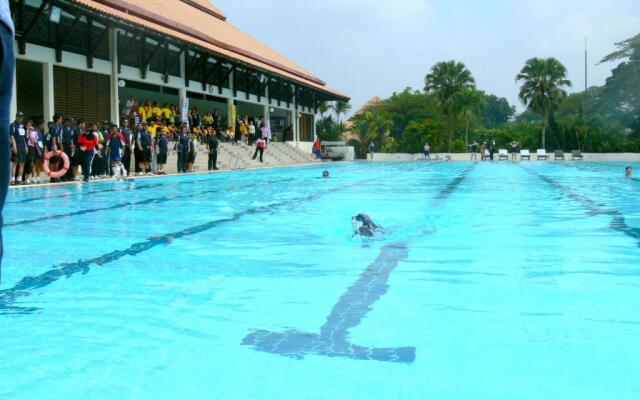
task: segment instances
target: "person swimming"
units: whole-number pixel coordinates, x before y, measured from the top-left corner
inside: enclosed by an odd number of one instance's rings
[[[352,217],[353,234],[354,236],[369,237],[374,237],[378,233],[384,233],[384,229],[378,225],[367,215],[362,213],[358,213],[357,215]]]
[[[328,171],[326,170],[322,172],[324,173],[322,174],[323,178],[328,178],[330,175]]]
[[[632,177],[633,173],[633,167],[629,166],[625,168],[625,176],[628,177]]]

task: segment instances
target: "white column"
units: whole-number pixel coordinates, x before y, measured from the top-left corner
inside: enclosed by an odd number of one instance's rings
[[[265,105],[264,107],[263,114],[263,122],[269,129],[270,127],[270,107],[269,105]]]
[[[317,138],[317,133],[316,128],[317,130],[316,123],[316,116],[314,112],[312,115],[312,129],[314,142]],[[313,112],[313,110],[310,110],[310,112]]]
[[[111,96],[110,109],[111,121],[119,126],[120,124],[119,90],[118,80],[119,82],[118,69],[118,54],[117,50],[118,42],[117,38],[118,32],[115,28],[110,28],[109,35],[111,65],[110,88],[110,98]]]
[[[291,111],[292,119],[292,127],[294,136],[294,140],[296,144],[296,148],[299,148],[299,122],[298,111],[294,109]]]
[[[10,121],[13,121],[16,113],[17,113],[17,83],[16,79],[17,79],[16,69],[14,69],[13,79],[12,94],[10,106],[10,118],[9,116]]]
[[[49,63],[42,63],[43,73],[43,110],[44,120],[47,122],[53,120],[53,116],[55,112],[54,91],[54,76],[53,63],[49,62]]]
[[[226,127],[232,127],[235,125],[234,122],[232,113],[233,105],[233,99],[229,98],[227,98],[227,110],[228,126]]]

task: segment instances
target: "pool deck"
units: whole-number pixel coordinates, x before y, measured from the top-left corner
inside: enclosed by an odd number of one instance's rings
[[[583,162],[640,162],[640,153],[583,153]],[[395,153],[376,153],[373,162],[413,162],[417,160],[423,160],[423,154]],[[195,175],[229,172],[234,170],[222,168],[218,171],[207,171],[201,170],[187,174],[170,173],[165,175],[139,176],[131,176],[130,179],[137,181],[172,176]],[[248,166],[241,170],[256,170],[297,167],[302,166],[319,165],[318,161],[311,163],[302,163],[286,165],[278,165]],[[10,189],[72,185],[83,184],[82,180],[73,182],[48,183],[10,186]],[[451,155],[451,161],[457,162],[480,161],[471,159],[471,153],[455,153]],[[532,152],[530,161],[526,160],[522,163],[535,162],[556,162],[552,153],[548,153],[548,159],[538,161],[536,155]],[[431,155],[431,161],[440,161],[444,160],[445,153],[435,153]],[[94,180],[91,183],[114,181],[110,178]],[[565,161],[571,161],[571,155],[565,153]],[[174,160],[170,158],[168,165],[173,165]],[[336,162],[323,162],[323,164],[332,164]],[[495,162],[498,162],[497,153],[493,156],[496,157]],[[522,162],[518,157],[517,162]],[[560,163],[564,161],[559,160]]]
[[[585,162],[640,162],[640,153],[582,153]],[[412,153],[396,153],[392,154],[384,153],[375,153],[373,162],[391,162],[424,160],[423,153],[410,154]],[[476,161],[471,159],[471,153],[452,153],[451,156],[451,161]],[[431,160],[434,161],[438,159],[443,160],[448,153],[431,153]],[[531,162],[546,162],[543,160],[537,161],[536,153],[534,149],[531,153]],[[547,153],[547,161],[554,161],[554,153],[551,151]],[[565,161],[571,161],[571,152],[565,152]],[[498,153],[494,153],[495,162],[498,160]],[[519,153],[516,161],[520,161]],[[478,161],[481,156],[477,153]],[[511,154],[509,154],[509,160],[511,160]],[[530,162],[526,160],[523,162]]]

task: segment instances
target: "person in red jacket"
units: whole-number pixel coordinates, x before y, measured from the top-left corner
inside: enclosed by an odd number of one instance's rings
[[[263,154],[266,146],[266,142],[265,138],[260,137],[256,142],[256,149],[255,151],[252,159],[255,160],[258,154],[260,155],[260,161],[262,164],[263,160]]]
[[[89,130],[81,133],[78,139],[78,144],[83,155],[82,173],[83,171],[84,182],[88,182],[91,174],[91,167],[99,141],[97,125],[95,123],[91,125]]]

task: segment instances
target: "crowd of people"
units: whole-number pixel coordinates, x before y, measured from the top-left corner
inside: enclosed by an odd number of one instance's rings
[[[254,157],[263,162],[263,154],[271,137],[269,126],[262,118],[251,118],[247,116],[238,119],[235,126],[225,127],[227,119],[221,117],[216,109],[201,116],[198,109],[194,107],[189,110],[187,120],[182,121],[175,105],[153,103],[146,101],[139,103],[131,96],[122,107],[121,125],[105,122],[90,122],[56,114],[51,122],[27,120],[22,112],[17,113],[14,121],[10,126],[10,139],[12,167],[10,185],[36,184],[44,182],[43,173],[53,182],[60,182],[80,180],[88,181],[107,178],[126,179],[131,175],[164,175],[169,151],[177,153],[177,172],[182,173],[193,172],[199,148],[205,147],[208,157],[208,170],[217,170],[217,158],[220,141],[243,146],[256,145]]]

